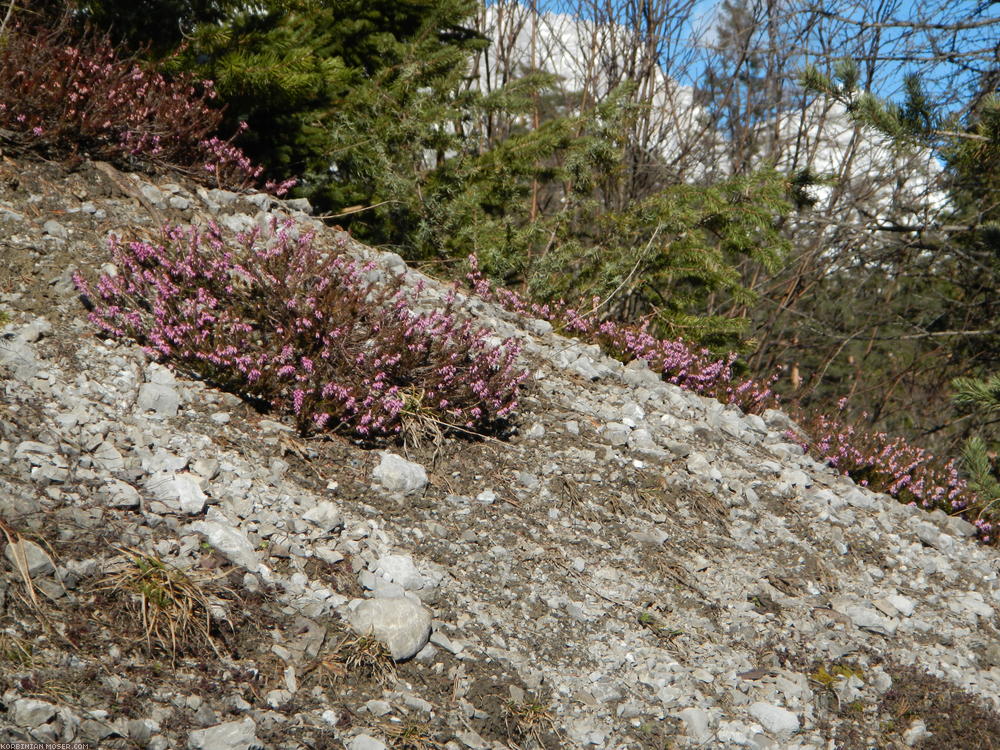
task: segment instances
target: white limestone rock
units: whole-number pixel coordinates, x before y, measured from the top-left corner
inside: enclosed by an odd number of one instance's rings
[[[423,606],[407,598],[361,600],[349,615],[349,623],[356,632],[362,635],[372,635],[388,648],[394,660],[403,661],[416,655],[428,641],[431,631],[431,613]]]
[[[413,494],[422,490],[426,485],[428,480],[424,467],[419,464],[407,460],[393,453],[384,452],[380,463],[373,472],[373,478],[388,491],[401,493],[405,495]]]

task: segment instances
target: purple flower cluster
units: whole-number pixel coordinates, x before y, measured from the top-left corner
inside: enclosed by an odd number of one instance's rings
[[[6,33],[0,49],[0,126],[17,134],[26,145],[56,155],[84,153],[130,166],[137,162],[177,169],[207,183],[241,190],[255,184],[261,172],[237,146],[213,136],[222,121],[222,112],[208,103],[216,97],[212,81],[197,81],[185,76],[171,81],[133,61],[120,58],[107,36],[93,34],[77,39],[72,36],[67,18],[54,28],[16,25]],[[267,187],[287,191],[288,182]]]
[[[851,477],[861,485],[929,510],[939,508],[950,514],[960,514],[974,520],[978,537],[987,544],[994,539],[995,510],[976,495],[960,476],[954,460],[944,461],[905,440],[822,414],[797,414],[812,439],[792,433],[787,435],[815,457]],[[778,405],[772,389],[778,375],[763,383],[748,377],[737,382],[733,367],[735,354],[720,360],[682,340],[662,340],[649,333],[647,324],[636,325],[601,320],[590,314],[580,312],[562,302],[551,305],[531,304],[516,292],[494,287],[480,271],[475,256],[470,256],[467,281],[477,294],[514,312],[547,320],[564,331],[578,334],[602,346],[608,353],[624,361],[643,359],[667,381],[700,394],[738,405],[745,411],[753,413]],[[847,400],[842,398],[837,405],[842,412],[846,407]]]
[[[94,288],[79,274],[74,281],[95,306],[89,318],[102,330],[115,336],[134,338],[151,355],[227,389],[262,400],[293,414],[301,431],[344,430],[366,440],[397,434],[406,415],[432,419],[447,427],[484,432],[495,428],[516,410],[519,387],[528,374],[515,365],[521,348],[512,339],[491,347],[488,332],[455,315],[453,298],[440,309],[418,312],[399,282],[372,281],[374,264],[361,265],[344,254],[342,244],[322,251],[312,235],[290,222],[227,238],[216,225],[203,232],[192,228],[165,227],[162,243],[110,241],[117,274],[101,276]]]
[[[960,476],[954,460],[943,460],[901,438],[864,427],[865,414],[860,424],[851,424],[839,418],[821,414],[805,418],[802,425],[812,440],[792,433],[788,435],[815,457],[851,477],[862,486],[891,495],[901,502],[918,506],[926,510],[940,509],[950,514],[960,514],[976,519],[977,532],[982,541],[989,542],[992,534],[992,521],[979,516],[984,510],[981,501]],[[846,406],[846,399],[838,402],[842,411]]]
[[[601,319],[593,314],[579,311],[561,300],[553,304],[529,303],[520,295],[510,290],[494,287],[480,271],[476,256],[468,256],[470,270],[465,278],[477,294],[487,300],[496,302],[511,311],[547,320],[564,332],[578,335],[601,346],[608,354],[626,362],[638,359],[645,360],[651,369],[660,373],[666,381],[697,393],[739,406],[748,413],[758,413],[778,404],[777,397],[771,389],[777,376],[763,384],[751,378],[737,380],[733,366],[736,360],[735,353],[720,359],[706,349],[700,349],[679,338],[674,340],[658,338],[649,332],[649,322],[633,324]],[[595,299],[592,307],[597,308],[599,300]]]

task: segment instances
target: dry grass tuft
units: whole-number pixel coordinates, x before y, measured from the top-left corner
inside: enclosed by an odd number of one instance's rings
[[[335,682],[348,676],[370,679],[380,685],[386,685],[395,683],[397,676],[395,663],[387,647],[373,636],[348,634],[325,656],[320,658],[310,671],[318,668],[327,679]]]
[[[29,571],[23,544],[24,539],[20,534],[6,523],[0,519],[0,530],[3,534],[12,553],[14,560],[14,566],[20,575],[29,598],[33,607],[38,610],[40,606]]]
[[[219,610],[209,594],[210,587],[217,588],[218,574],[197,570],[183,571],[153,556],[132,548],[118,548],[126,560],[119,569],[102,577],[94,589],[95,593],[104,593],[121,606],[127,618],[134,622],[141,622],[142,632],[140,639],[145,641],[147,653],[159,650],[168,653],[174,662],[178,653],[200,644],[209,646],[218,657],[222,655],[212,635],[213,613]]]
[[[503,715],[504,725],[509,738],[516,746],[520,743],[532,742],[538,746],[545,747],[544,735],[556,731],[554,717],[544,705],[536,701],[525,700],[521,702],[509,701],[504,704]]]
[[[0,663],[11,665],[21,668],[30,668],[34,666],[34,650],[32,641],[7,632],[0,632]]]
[[[915,720],[923,720],[930,734],[916,746],[924,750],[1000,750],[1000,714],[980,698],[961,689],[946,681],[912,666],[890,666],[889,671],[894,684],[883,698],[880,708],[883,714],[889,715],[896,730],[903,733]]]
[[[446,746],[432,737],[429,728],[426,723],[420,722],[410,719],[404,719],[401,723],[386,722],[379,725],[380,730],[386,738],[387,743],[392,750],[443,750]]]

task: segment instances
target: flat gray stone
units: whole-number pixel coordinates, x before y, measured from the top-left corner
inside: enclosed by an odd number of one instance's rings
[[[852,605],[844,608],[842,612],[848,616],[857,628],[889,636],[894,635],[899,625],[892,619],[883,615],[871,607],[859,605]]]
[[[310,214],[312,211],[312,207],[308,199],[304,198],[295,198],[293,199],[288,199],[284,201],[285,204],[290,210],[303,213]]]
[[[210,200],[223,206],[228,206],[233,204],[238,200],[239,196],[237,193],[231,191],[214,188],[207,191],[207,195]]]
[[[956,536],[965,537],[972,537],[976,532],[976,528],[974,524],[970,523],[964,519],[957,516],[948,516],[943,523],[944,527],[947,532]]]
[[[649,430],[642,428],[636,428],[628,435],[628,445],[630,449],[637,451],[644,451],[649,452],[662,453]]]
[[[155,207],[161,209],[166,208],[165,195],[157,186],[148,183],[140,186],[140,191],[145,198]]]
[[[780,477],[780,481],[785,482],[793,486],[797,486],[805,488],[812,486],[813,482],[810,476],[801,470],[788,468],[782,471]]]
[[[55,567],[49,555],[38,544],[26,539],[22,539],[6,546],[4,552],[6,558],[14,568],[18,569],[18,559],[23,559],[26,565],[28,573],[32,577],[48,575],[54,572]]]
[[[13,720],[15,725],[32,728],[37,727],[50,721],[57,714],[57,707],[50,703],[32,699],[17,699],[13,705]]]
[[[172,386],[176,384],[176,378],[172,370],[168,367],[154,362],[149,365],[146,375],[148,381],[155,384]]]
[[[141,411],[151,411],[166,416],[174,416],[178,413],[180,402],[180,395],[173,386],[156,383],[144,383],[139,390],[137,405]]]
[[[175,473],[164,471],[160,471],[148,478],[145,484],[146,488],[157,499],[180,511],[189,515],[195,515],[202,512],[207,501],[207,497],[201,488],[196,477],[188,473]]]
[[[208,480],[216,479],[220,470],[220,463],[218,459],[214,458],[197,458],[191,465],[192,470],[200,476]]]
[[[392,706],[386,701],[377,699],[373,699],[365,702],[365,709],[374,716],[380,717],[392,712]]]
[[[65,226],[54,220],[49,220],[43,223],[43,231],[50,236],[60,239],[68,239],[69,233]]]
[[[690,445],[674,440],[668,439],[664,441],[664,445],[670,453],[680,458],[686,458],[692,453],[692,449]]]
[[[125,466],[123,456],[111,442],[104,441],[93,451],[92,455],[94,463],[97,467],[106,471],[121,471]]]
[[[372,635],[388,648],[394,660],[401,661],[411,658],[419,652],[428,641],[431,631],[431,614],[425,607],[407,598],[363,600],[349,616],[349,623],[356,632],[362,635]]]
[[[706,476],[710,474],[712,466],[705,455],[698,453],[691,453],[687,459],[686,466],[689,472],[695,475]]]
[[[426,580],[419,572],[410,556],[402,555],[389,555],[379,558],[374,567],[375,574],[401,586],[407,590],[414,591],[424,587]]]
[[[902,595],[894,594],[885,598],[887,602],[903,616],[908,617],[912,616],[916,608],[916,603],[914,600]]]
[[[381,741],[367,734],[361,734],[354,737],[347,742],[347,750],[387,750],[387,746]]]
[[[280,688],[269,691],[265,696],[265,703],[273,709],[277,709],[287,703],[293,698],[293,694],[289,691],[285,689]]]
[[[588,356],[580,356],[568,366],[568,369],[586,380],[594,381],[602,378],[602,373],[599,369],[595,367],[593,360]]]
[[[15,379],[21,382],[30,382],[38,372],[40,365],[32,347],[29,343],[14,336],[5,336],[0,341],[0,363],[8,368]]]
[[[140,504],[140,495],[137,489],[126,482],[116,479],[112,479],[108,483],[102,490],[102,494],[107,497],[109,506],[123,508],[137,508]]]
[[[994,609],[985,602],[982,593],[973,591],[963,593],[953,594],[946,604],[953,612],[960,613],[966,612],[991,620],[994,615]]]
[[[323,533],[328,533],[344,526],[341,514],[336,505],[329,501],[321,501],[315,506],[304,513],[302,518],[318,527]]]
[[[614,422],[606,424],[601,431],[601,437],[604,442],[614,447],[625,445],[628,441],[631,432],[631,428],[625,424]]]
[[[28,458],[33,463],[40,463],[32,456],[54,456],[56,453],[56,448],[50,444],[34,441],[23,441],[18,444],[14,454],[14,458]]]
[[[699,742],[705,742],[709,739],[711,734],[709,728],[709,714],[703,709],[694,707],[690,707],[681,710],[678,714],[685,726],[685,731],[687,735]]]
[[[373,478],[386,489],[392,492],[399,492],[405,495],[421,491],[426,485],[428,480],[424,467],[419,464],[409,461],[395,454],[387,452],[382,455],[381,463],[374,469]]]
[[[229,230],[234,233],[239,233],[249,231],[254,227],[254,219],[246,214],[236,213],[234,214],[227,214],[218,218],[218,223]]]
[[[913,747],[919,745],[923,740],[932,736],[932,733],[928,731],[925,722],[921,719],[914,719],[902,736],[903,742],[909,747]]]
[[[52,325],[45,317],[37,317],[29,323],[18,329],[16,336],[20,341],[27,343],[35,343],[52,331]]]
[[[661,529],[652,529],[632,531],[627,535],[638,542],[645,544],[649,544],[657,546],[661,545],[670,538],[668,534]]]
[[[255,732],[256,728],[253,719],[246,717],[241,720],[228,722],[204,729],[194,731],[189,734],[187,746],[189,750],[263,750],[263,745],[258,742]]]
[[[553,328],[552,324],[548,321],[543,319],[529,319],[526,323],[527,329],[537,336],[544,336],[552,332]]]
[[[143,746],[147,744],[154,733],[159,732],[160,726],[157,722],[151,719],[134,719],[127,722],[128,737]]]
[[[749,708],[750,713],[762,726],[768,733],[778,737],[786,737],[798,731],[801,726],[797,715],[783,708],[765,702],[755,702]]]
[[[260,567],[260,560],[253,545],[242,531],[228,524],[211,520],[193,522],[189,528],[205,537],[210,545],[234,564],[244,568],[251,572],[256,572]]]

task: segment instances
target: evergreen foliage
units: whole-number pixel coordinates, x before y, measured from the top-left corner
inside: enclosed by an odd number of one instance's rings
[[[901,333],[907,328],[927,332],[922,336],[904,336],[888,343],[887,363],[902,372],[906,362],[937,360],[943,387],[955,375],[983,376],[1000,368],[1000,299],[995,292],[1000,283],[1000,100],[995,93],[984,93],[959,111],[947,111],[935,101],[915,74],[906,77],[901,101],[886,101],[860,88],[858,67],[851,59],[838,62],[832,76],[824,76],[815,68],[808,68],[801,77],[804,86],[840,101],[856,121],[885,136],[885,143],[900,151],[930,150],[944,167],[942,185],[949,201],[934,223],[913,219],[886,222],[889,232],[881,238],[886,247],[884,273],[875,283],[893,292],[886,309],[895,310]],[[964,432],[973,431],[982,419],[965,420]],[[888,341],[894,334],[885,328],[879,332]],[[993,85],[984,79],[982,88],[988,92]]]
[[[1000,412],[1000,374],[995,374],[985,379],[965,378],[958,378],[952,383],[955,390],[955,400],[960,405],[976,409],[985,414],[991,414]]]
[[[1000,201],[1000,99],[993,93],[983,96],[963,113],[946,113],[934,104],[915,75],[905,77],[903,102],[887,102],[857,88],[857,68],[852,61],[842,61],[832,80],[809,68],[803,76],[803,84],[843,101],[854,118],[888,136],[897,148],[920,147],[935,149],[948,168],[951,225],[935,243],[933,264],[938,276],[930,282],[928,298],[937,298],[938,305],[929,309],[942,329],[983,329],[981,334],[957,339],[949,355],[972,371],[989,372],[1000,362],[1000,334],[994,326],[1000,315],[996,292],[1000,276]],[[990,451],[992,426],[1000,409],[1000,376],[994,373],[983,377],[968,376],[953,379],[954,403],[970,412],[983,433],[969,436],[962,450],[963,466],[969,478],[969,486],[988,507],[1000,499],[1000,488]]]
[[[969,477],[968,482],[971,489],[989,505],[993,505],[1000,500],[1000,485],[985,441],[980,436],[971,436],[963,448],[962,457],[963,467]]]
[[[603,231],[580,256],[572,246],[560,247],[546,265],[547,275],[540,279],[561,296],[570,296],[574,287],[580,296],[600,296],[604,308],[618,319],[647,318],[658,335],[671,338],[679,336],[724,350],[738,345],[747,320],[710,311],[710,298],[714,298],[714,309],[751,305],[757,296],[744,285],[737,263],[745,258],[769,272],[777,271],[787,246],[775,218],[787,212],[787,184],[776,172],[760,171],[745,177],[735,177],[712,186],[673,185],[627,207],[624,212],[603,217]]]
[[[978,435],[972,435],[965,444],[962,455],[963,465],[969,477],[969,485],[981,497],[992,503],[1000,502],[1000,481],[993,465],[993,457],[985,440]],[[984,379],[968,378],[959,378],[953,382],[956,403],[985,416],[994,416],[1000,413],[1000,374],[994,374]]]
[[[641,105],[628,82],[586,112],[569,112],[559,106],[554,75],[524,69],[504,87],[483,94],[471,77],[471,54],[489,43],[469,28],[477,0],[263,0],[252,5],[228,0],[172,0],[156,12],[174,13],[174,22],[151,25],[121,0],[82,0],[88,20],[110,26],[129,46],[147,47],[161,69],[213,81],[224,113],[223,133],[247,125],[235,143],[273,179],[301,178],[296,193],[363,241],[395,250],[409,260],[456,265],[473,252],[491,277],[520,287],[536,300],[602,298],[601,315],[620,320],[645,320],[658,335],[683,335],[722,352],[740,344],[746,319],[732,315],[753,301],[736,263],[774,270],[785,248],[776,227],[788,208],[784,198],[789,186],[781,176],[766,170],[714,185],[653,184],[640,196],[629,189],[626,164],[631,126]]]
[[[246,121],[250,127],[240,145],[273,174],[300,174],[304,181],[298,194],[307,196],[319,210],[338,213],[355,206],[366,208],[411,192],[433,162],[426,155],[439,153],[450,144],[446,124],[462,117],[458,99],[469,50],[485,42],[461,25],[473,12],[471,0],[359,2],[355,0],[307,0],[297,3],[265,3],[265,11],[245,10],[229,14],[223,24],[201,24],[171,65],[215,80],[230,121]],[[366,239],[385,239],[374,234]]]

